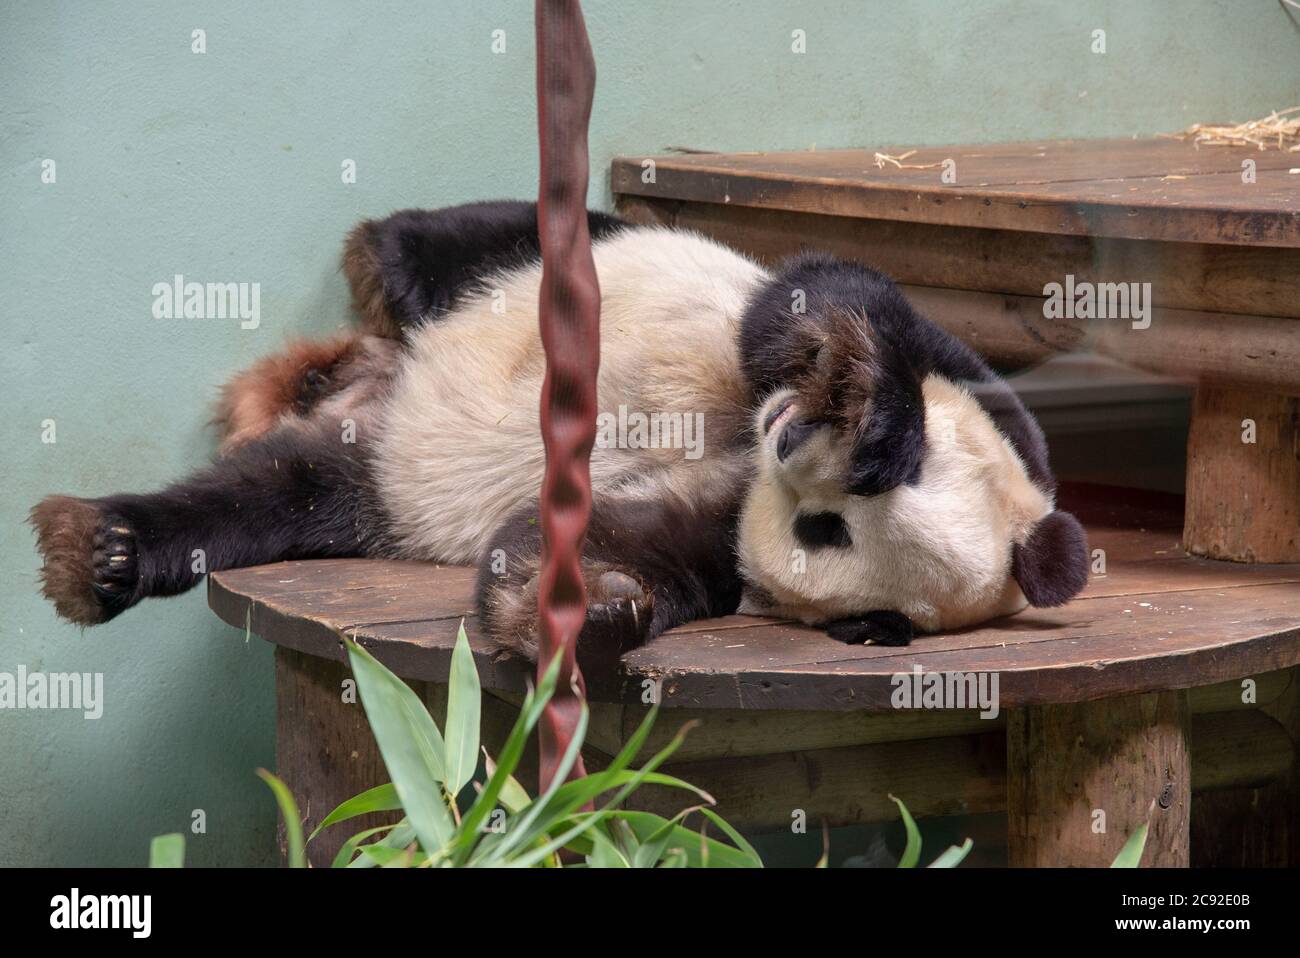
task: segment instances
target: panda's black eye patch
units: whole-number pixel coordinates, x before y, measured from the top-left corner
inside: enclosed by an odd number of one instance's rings
[[[793,529],[796,539],[806,548],[848,548],[852,543],[850,534],[841,514],[833,512],[821,512],[810,514],[801,513],[796,517]]]

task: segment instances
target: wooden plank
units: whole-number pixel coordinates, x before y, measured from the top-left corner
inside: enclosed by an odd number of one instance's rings
[[[1082,598],[1061,609],[1036,610],[960,633],[920,638],[907,649],[847,646],[811,629],[790,624],[668,634],[625,657],[625,701],[639,701],[642,678],[662,679],[663,704],[676,707],[831,710],[888,709],[894,676],[918,665],[929,671],[991,671],[1000,674],[1000,695],[1005,706],[1059,700],[1078,700],[1125,692],[1206,684],[1293,665],[1300,660],[1300,591],[1290,570],[1286,583]],[[429,681],[445,681],[458,619],[359,626],[351,632],[382,661],[404,676]],[[282,645],[341,660],[340,638],[324,623],[266,611],[253,601],[255,627]],[[465,621],[485,687],[522,689],[529,669],[519,660],[503,655],[470,617]],[[1225,565],[1252,576],[1277,576],[1276,570]],[[242,625],[243,614],[235,613],[229,621]]]
[[[1103,703],[1059,704],[1018,709],[1009,716],[1007,735],[1007,799],[1009,864],[1014,867],[1108,866],[1134,832],[1144,825],[1150,825],[1142,862],[1147,867],[1186,867],[1189,862],[1189,823],[1191,796],[1191,767],[1188,750],[1190,715],[1186,692],[1173,691],[1111,699]]]
[[[1300,398],[1234,389],[1200,388],[1195,395],[1188,446],[1187,505],[1183,538],[1188,552],[1241,562],[1279,563],[1300,561]]]
[[[1091,235],[1174,242],[1300,247],[1300,211],[1288,154],[1202,150],[1175,140],[1063,142],[1034,152],[1023,145],[968,148],[940,147],[921,149],[906,161],[914,166],[956,161],[956,183],[942,183],[939,169],[915,170],[875,167],[874,150],[653,157],[654,177],[645,176],[644,157],[616,157],[611,174],[613,192],[661,199],[767,208],[829,215],[1071,235]],[[1256,183],[1242,183],[1241,159],[1256,161]]]
[[[816,629],[737,616],[693,623],[628,655],[621,685],[617,676],[594,677],[593,700],[637,703],[644,679],[662,680],[664,705],[679,709],[889,710],[893,676],[917,665],[931,671],[997,671],[1004,706],[1208,684],[1294,664],[1298,652],[1300,565],[1240,565],[1186,557],[1178,550],[1178,498],[1098,487],[1065,486],[1060,504],[1077,512],[1089,527],[1091,546],[1106,550],[1106,575],[1095,575],[1081,598],[1058,610],[1027,610],[1017,616],[952,634],[921,637],[907,650],[837,644]],[[340,631],[345,630],[401,675],[424,681],[445,681],[461,611],[468,605],[472,570],[346,561],[301,564],[291,573],[272,567],[215,573],[210,582],[210,603],[231,625],[244,626],[288,648],[341,661]],[[486,688],[522,690],[529,665],[502,653],[469,615],[464,620]],[[332,596],[327,584],[336,572],[349,596]],[[399,621],[360,621],[378,615]]]
[[[667,165],[677,171],[714,172],[736,177],[747,175],[854,184],[885,183],[919,186],[940,182],[944,159],[955,161],[958,181],[977,187],[1028,185],[1116,179],[1241,173],[1243,159],[1253,159],[1258,169],[1286,170],[1295,164],[1286,151],[1203,147],[1172,137],[1149,138],[1016,141],[1007,143],[926,146],[886,145],[852,149],[717,153],[711,152],[649,157],[615,157],[615,192],[636,192],[624,187],[624,176],[641,182],[644,160],[653,159],[658,170]],[[874,158],[877,152],[896,157],[913,150],[904,169]]]
[[[1058,353],[1071,351],[1087,343],[1090,350],[1151,372],[1193,380],[1232,384],[1283,393],[1300,393],[1300,335],[1294,319],[1264,316],[1229,315],[1202,311],[1152,308],[1149,328],[1135,330],[1129,320],[1049,319],[1043,315],[1043,298],[904,285],[901,289],[924,315],[991,359],[1022,364],[1038,363]]]
[[[917,249],[912,245],[857,247],[855,233],[887,227],[896,234],[914,226],[821,216],[810,233],[797,232],[800,223],[782,223],[768,234],[743,228],[727,229],[727,219],[756,212],[717,206],[697,209],[693,219],[680,210],[674,221],[709,234],[741,251],[767,259],[805,247],[823,248],[829,231],[830,252],[865,261],[892,274],[919,310],[993,361],[1017,365],[1037,364],[1056,354],[1084,347],[1142,369],[1171,376],[1300,393],[1300,334],[1293,322],[1300,313],[1300,251],[1129,242],[1120,259],[1109,258],[1113,248],[1098,241],[1071,239],[1097,248],[1077,252],[1077,263],[1052,258],[1049,250],[1063,238],[929,226]],[[1044,315],[1043,287],[1048,282],[1063,283],[1070,272],[1080,281],[1149,282],[1153,303],[1149,328],[1134,329],[1130,320],[1049,318]],[[1151,253],[1167,265],[1176,262],[1186,278],[1176,282],[1144,262],[1140,252],[1175,248],[1182,253]],[[1001,243],[1002,267],[992,270],[990,246],[973,241],[972,236],[1017,237]],[[831,231],[817,228],[822,221],[845,224]]]
[[[663,712],[644,745],[644,754],[652,754],[667,744],[685,722],[697,723],[673,757],[676,762],[770,754],[773,742],[780,742],[783,750],[798,751],[984,733],[1006,728],[1006,712],[984,719],[977,710],[938,709],[897,709],[887,712],[835,712],[704,709],[675,709]],[[1292,682],[1292,670],[1281,670],[1254,677],[1249,702],[1241,679],[1193,689],[1188,694],[1193,715],[1257,709],[1278,700]],[[590,740],[608,754],[617,752],[636,730],[648,710],[643,706],[592,703]]]
[[[754,667],[778,666],[785,668],[843,665],[848,669],[886,667],[891,669],[900,662],[948,660],[948,656],[982,650],[1009,655],[1032,667],[1092,659],[1073,650],[1072,643],[1116,638],[1150,645],[1152,654],[1162,654],[1156,644],[1185,643],[1187,648],[1213,647],[1261,636],[1288,636],[1300,627],[1300,581],[1293,566],[1283,566],[1277,581],[1222,587],[1083,597],[1057,608],[1030,608],[1018,614],[966,629],[917,637],[908,647],[847,645],[800,624],[779,624],[715,633],[705,630],[689,633],[670,632],[625,656],[624,662],[635,669],[666,674],[689,670],[693,660],[708,671],[735,675]]]
[[[792,747],[777,735],[769,736],[768,747],[781,746],[782,752],[673,762],[663,769],[708,791],[717,801],[717,811],[734,824],[752,830],[789,830],[800,812],[813,835],[824,819],[831,826],[898,821],[898,810],[887,795],[899,795],[917,818],[999,812],[1008,808],[1008,751],[1002,731],[987,731],[981,734],[804,750]],[[1232,787],[1263,780],[1266,775],[1285,776],[1293,756],[1291,744],[1275,723],[1257,711],[1193,719],[1190,766],[1195,769],[1203,754],[1216,765],[1212,785]],[[632,806],[672,815],[691,801],[679,791],[652,787],[637,791]],[[1121,821],[1140,801],[1135,793],[1126,811],[1122,789],[1107,803],[1109,842],[1115,841],[1115,828],[1128,829],[1129,821]],[[1188,783],[1185,754],[1170,754],[1182,770],[1176,793],[1166,797],[1172,809],[1187,796],[1179,790]],[[1105,757],[1089,779],[1106,786]],[[1143,756],[1144,779],[1158,764],[1152,755]],[[1162,830],[1154,840],[1156,848],[1169,836]],[[1142,795],[1152,791],[1151,783],[1141,784]],[[1103,857],[1110,848],[1104,844],[1096,854]],[[1164,779],[1154,795],[1164,794]],[[1158,699],[1183,693],[1144,697]],[[1179,813],[1186,823],[1185,803]],[[1104,712],[1109,703],[1095,707]]]
[[[1045,285],[1074,274],[1076,282],[1150,282],[1152,303],[1159,307],[1269,316],[1300,316],[1300,249],[1144,241],[1107,237],[1048,234],[813,214],[721,204],[706,204],[620,195],[618,212],[634,222],[668,225],[694,230],[771,265],[804,249],[816,249],[872,266],[904,284],[1041,297]]]

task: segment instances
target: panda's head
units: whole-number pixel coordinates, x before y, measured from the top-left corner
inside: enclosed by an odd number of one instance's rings
[[[741,611],[788,616],[819,625],[884,611],[902,614],[923,631],[956,628],[1021,610],[1027,604],[1058,605],[1077,593],[1087,579],[1087,551],[1082,529],[1071,515],[1054,509],[1054,490],[1040,430],[1003,381],[958,341],[917,315],[889,279],[864,267],[821,257],[805,257],[788,267],[753,301],[742,325],[742,361],[762,401],[754,419],[757,473],[742,510],[737,547],[747,588]]]

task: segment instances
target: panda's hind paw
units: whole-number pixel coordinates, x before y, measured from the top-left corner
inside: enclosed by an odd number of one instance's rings
[[[858,617],[838,620],[826,626],[827,634],[833,639],[849,644],[870,644],[888,646],[905,646],[911,643],[914,633],[913,622],[904,614],[889,610],[877,610]]]

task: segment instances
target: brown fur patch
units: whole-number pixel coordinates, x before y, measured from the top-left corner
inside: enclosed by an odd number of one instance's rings
[[[368,220],[362,222],[351,230],[345,242],[342,265],[351,290],[353,307],[361,318],[363,327],[372,334],[400,340],[402,332],[387,310],[384,294],[381,264],[377,253],[375,233],[378,223]]]
[[[320,341],[302,340],[292,342],[281,352],[265,357],[246,370],[238,374],[223,387],[213,420],[220,430],[222,454],[243,443],[266,434],[282,421],[283,417],[298,412],[306,374],[313,369],[324,374],[350,361],[362,352],[363,333],[348,332]]]
[[[817,349],[818,359],[796,386],[807,417],[831,421],[850,433],[859,433],[868,420],[875,385],[880,374],[877,366],[878,344],[869,318],[864,314],[836,308],[825,326],[809,321],[804,324],[810,350]]]
[[[93,625],[105,620],[105,612],[92,589],[94,570],[93,563],[94,539],[101,517],[99,510],[89,501],[67,496],[49,496],[32,509],[29,520],[36,530],[38,547],[44,560],[40,575],[43,593],[55,606],[57,612],[66,619],[83,626]]]

